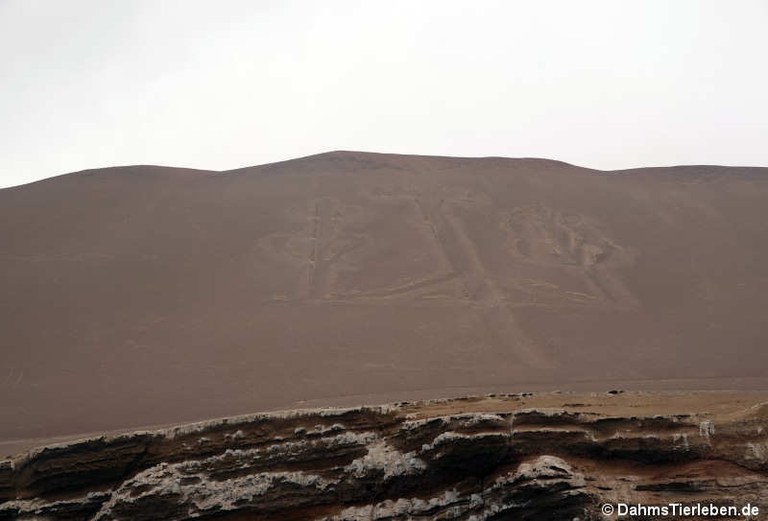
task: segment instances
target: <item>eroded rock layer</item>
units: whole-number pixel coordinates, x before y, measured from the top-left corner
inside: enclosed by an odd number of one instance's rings
[[[278,520],[407,520],[602,519],[601,504],[626,503],[652,505],[707,503],[768,508],[768,403],[760,393],[644,394],[613,394],[500,395],[360,408],[311,410],[244,416],[157,430],[98,437],[39,448],[0,463],[0,519],[91,520],[273,519]]]

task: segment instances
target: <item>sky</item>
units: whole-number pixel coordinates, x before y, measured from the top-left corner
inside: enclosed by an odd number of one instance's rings
[[[502,0],[295,0],[0,0],[0,188],[74,171],[127,164],[153,164],[219,170],[255,165],[335,150],[346,150],[460,156],[545,157],[603,170],[683,164],[768,165],[768,0],[672,0]]]

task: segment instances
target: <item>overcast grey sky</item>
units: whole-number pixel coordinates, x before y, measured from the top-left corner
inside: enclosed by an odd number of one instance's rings
[[[508,1],[327,0],[319,1],[224,0],[0,0],[0,186],[10,186],[75,170],[125,164],[158,164],[220,170],[265,163],[336,149],[467,156],[547,157],[601,169],[696,163],[768,166],[768,0]]]

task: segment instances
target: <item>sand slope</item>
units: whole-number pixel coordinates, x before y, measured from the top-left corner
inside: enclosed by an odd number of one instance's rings
[[[703,166],[601,172],[541,159],[469,159],[336,152],[222,173],[157,167],[122,167],[74,173],[0,192],[0,441],[194,420],[275,408],[437,396],[472,390],[576,389],[585,387],[766,388],[768,371],[768,169]]]

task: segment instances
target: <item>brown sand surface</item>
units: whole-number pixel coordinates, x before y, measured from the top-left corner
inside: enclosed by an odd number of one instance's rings
[[[744,417],[763,417],[768,411],[768,391],[692,391],[664,392],[630,391],[613,393],[572,393],[568,392],[507,394],[465,397],[458,399],[443,399],[414,403],[405,407],[404,411],[419,419],[462,413],[493,413],[512,412],[530,409],[540,411],[552,410],[587,413],[626,418],[637,417],[685,415],[702,415],[714,420],[724,421]]]
[[[0,443],[197,420],[263,410],[379,402],[504,391],[631,389],[768,389],[768,168],[697,166],[601,172],[541,159],[453,158],[337,152],[224,173],[144,166],[90,170],[0,191]]]

